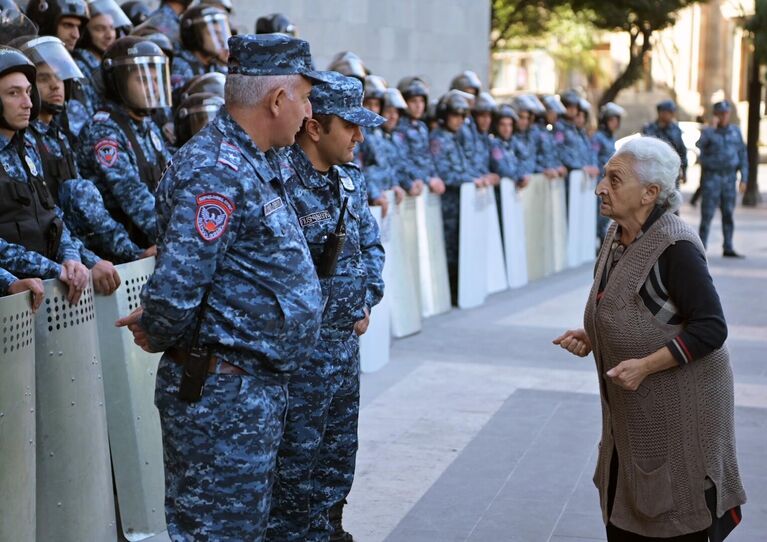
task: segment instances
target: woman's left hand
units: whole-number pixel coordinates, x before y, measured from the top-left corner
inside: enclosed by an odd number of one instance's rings
[[[636,391],[648,374],[647,365],[644,359],[629,359],[623,361],[613,368],[606,372],[606,376],[610,378],[614,384],[624,389],[631,391]]]

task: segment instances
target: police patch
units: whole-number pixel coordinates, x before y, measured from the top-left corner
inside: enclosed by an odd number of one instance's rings
[[[264,210],[264,216],[268,216],[283,207],[283,202],[280,196],[268,202],[263,206]]]
[[[353,192],[355,189],[353,182],[350,177],[346,176],[341,176],[340,178],[342,186],[346,191]]]
[[[433,155],[438,155],[441,149],[441,145],[440,141],[436,138],[435,138],[431,140],[430,145],[430,150]]]
[[[107,167],[112,167],[116,162],[118,158],[118,143],[111,139],[103,139],[97,143],[94,148],[98,162]]]
[[[502,160],[503,156],[503,150],[499,147],[495,146],[492,150],[492,156],[494,160],[498,161]]]
[[[329,220],[332,218],[328,210],[325,210],[313,213],[303,216],[299,218],[299,223],[301,227],[306,227],[313,224]]]
[[[231,201],[226,197],[217,193],[204,193],[196,197],[197,207],[197,211],[195,223],[196,228],[200,236],[206,241],[213,241],[222,236],[226,229],[231,215],[235,208]]]
[[[563,143],[565,139],[564,133],[560,131],[556,131],[554,135],[554,138],[557,143]]]

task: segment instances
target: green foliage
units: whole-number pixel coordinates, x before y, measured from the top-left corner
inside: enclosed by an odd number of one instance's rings
[[[755,0],[755,14],[746,22],[745,29],[751,33],[753,38],[756,56],[762,64],[767,63],[767,0]]]

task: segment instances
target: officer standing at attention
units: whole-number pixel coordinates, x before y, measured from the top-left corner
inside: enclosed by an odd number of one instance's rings
[[[312,82],[325,76],[313,70],[308,42],[274,34],[270,35],[239,35],[231,38],[225,102],[216,119],[197,133],[175,156],[159,185],[157,211],[160,236],[156,269],[142,291],[140,308],[116,323],[130,328],[138,345],[150,351],[165,351],[158,368],[155,401],[161,417],[165,464],[166,516],[170,538],[175,541],[262,541],[266,532],[276,460],[287,406],[287,381],[300,362],[309,360],[318,334],[323,304],[321,288],[306,242],[279,175],[278,160],[271,150],[291,145],[305,118],[312,116],[309,98]]]
[[[76,305],[89,280],[89,271],[80,261],[80,244],[72,238],[61,217],[61,212],[57,207],[41,176],[40,160],[33,146],[25,140],[24,131],[40,111],[39,96],[35,86],[36,68],[18,49],[0,45],[0,267],[18,278],[58,278],[68,286],[68,301]]]
[[[542,103],[545,110],[536,112],[537,121],[531,129],[536,133],[538,145],[537,149],[538,171],[543,173],[549,179],[566,176],[568,170],[561,162],[555,140],[555,132],[561,128],[561,119],[566,115],[566,110],[558,96],[554,95],[543,96]],[[531,95],[530,100],[532,104],[537,106],[536,97]]]
[[[459,139],[459,134],[470,111],[470,94],[454,89],[445,94],[437,104],[437,114],[440,123],[439,127],[430,134],[430,151],[437,166],[437,172],[445,181],[447,188],[442,198],[443,225],[452,304],[457,306],[458,298],[459,221],[460,217],[460,186],[466,182],[473,182],[479,187],[487,186],[485,178],[475,176],[472,167],[469,163]]]
[[[748,181],[749,169],[747,152],[739,127],[730,123],[732,106],[729,101],[723,100],[713,105],[714,118],[711,126],[705,128],[697,144],[700,150],[701,178],[701,219],[699,231],[702,242],[706,246],[712,220],[717,207],[721,210],[723,238],[723,257],[744,258],[735,251],[733,244],[734,223],[733,216],[736,203],[738,188],[737,172],[740,171],[740,192],[744,193]]]
[[[380,125],[385,119],[362,107],[363,87],[360,80],[330,71],[330,82],[313,86],[311,98],[313,117],[306,120],[293,145],[282,156],[282,174],[291,204],[295,210],[312,254],[325,302],[319,339],[310,358],[292,374],[288,388],[289,404],[286,425],[279,454],[267,538],[276,542],[326,542],[332,532],[328,514],[331,507],[345,499],[351,489],[355,466],[359,404],[360,365],[358,336],[367,330],[371,308],[383,297],[382,272],[384,257],[377,224],[370,212],[364,177],[358,167],[352,163],[355,145],[363,140],[362,127],[370,128]]]
[[[675,102],[669,99],[660,102],[656,105],[657,117],[656,121],[646,124],[642,130],[642,135],[655,137],[663,140],[670,144],[677,152],[681,161],[680,177],[677,183],[677,189],[680,182],[684,183],[686,179],[686,173],[688,165],[686,148],[682,138],[682,132],[678,125],[674,120],[677,109]]]
[[[596,165],[596,157],[588,136],[583,127],[579,127],[576,123],[579,112],[584,109],[581,103],[581,99],[575,91],[566,91],[560,98],[566,110],[564,117],[558,120],[554,133],[554,139],[557,146],[559,159],[569,172],[575,170],[580,169],[592,176],[596,176],[598,172]]]
[[[158,46],[145,38],[129,36],[119,39],[109,47],[104,56],[102,71],[108,103],[106,108],[93,115],[93,121],[84,132],[82,142],[78,150],[78,163],[83,176],[95,182],[111,215],[125,226],[136,244],[143,249],[155,244],[157,235],[154,192],[171,154],[167,147],[161,131],[150,115],[154,110],[170,106],[170,94],[169,71],[167,58]]]
[[[179,88],[196,76],[211,72],[217,72],[226,74],[226,66],[228,54],[228,47],[227,42],[231,34],[228,13],[224,10],[213,6],[197,5],[189,8],[182,15],[180,21],[180,39],[182,47],[173,58],[171,74],[174,89]]]
[[[592,145],[597,157],[597,165],[599,169],[599,179],[604,178],[604,167],[615,152],[615,134],[620,127],[621,120],[625,113],[625,109],[613,102],[609,102],[600,107],[599,124],[598,129],[592,137]],[[600,246],[602,245],[610,220],[599,212],[599,202],[597,202],[597,233],[600,240]]]

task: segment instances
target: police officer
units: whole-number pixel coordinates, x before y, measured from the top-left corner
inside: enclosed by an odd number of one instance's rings
[[[388,200],[383,191],[391,188],[394,181],[402,177],[394,168],[395,164],[390,164],[386,138],[391,138],[390,134],[385,134],[381,126],[374,127],[363,127],[364,140],[359,143],[356,148],[355,163],[364,171],[369,201],[371,205],[382,207],[382,217],[388,213]],[[370,75],[365,78],[363,106],[377,114],[381,114],[387,89],[386,83],[380,76]],[[402,106],[406,107],[403,99]],[[397,111],[397,121],[399,116]]]
[[[83,75],[83,89],[87,97],[88,112],[90,116],[105,106],[103,93],[104,89],[100,71],[100,66],[104,53],[115,40],[130,31],[131,21],[118,5],[112,0],[94,0],[89,3],[90,20],[83,25],[82,36],[72,54]]]
[[[600,180],[604,175],[604,167],[615,152],[615,134],[620,127],[621,120],[625,113],[625,109],[613,102],[609,102],[600,107],[599,122],[598,129],[592,137],[592,146],[597,157],[597,165],[599,169],[599,174]],[[597,231],[600,241],[600,247],[605,236],[609,222],[608,218],[599,213],[599,202],[597,208]]]
[[[346,498],[352,486],[356,455],[360,368],[358,336],[367,329],[371,309],[383,296],[382,270],[384,257],[377,224],[368,207],[365,180],[358,167],[352,163],[355,145],[364,139],[361,128],[379,126],[385,119],[362,107],[363,87],[358,79],[328,71],[330,82],[313,86],[311,98],[313,114],[283,157],[283,176],[290,201],[295,210],[312,254],[320,281],[325,302],[319,339],[310,358],[291,377],[288,388],[290,400],[285,431],[279,453],[267,539],[282,542],[327,542],[332,531],[328,516],[330,507]]]
[[[680,176],[677,183],[677,189],[680,182],[685,182],[688,164],[687,157],[687,150],[682,138],[682,132],[675,120],[675,115],[677,110],[677,106],[673,100],[668,99],[660,102],[656,105],[657,117],[656,121],[646,124],[642,130],[642,135],[655,137],[663,140],[670,144],[676,151],[679,155],[681,162]]]
[[[357,78],[364,83],[369,73],[362,60],[357,54],[351,51],[342,51],[335,55],[328,66],[328,70],[336,71],[344,75]]]
[[[529,183],[529,174],[524,174],[521,165],[516,156],[513,143],[514,123],[519,121],[518,114],[510,104],[500,104],[493,115],[493,147],[491,151],[491,170],[495,168],[495,173],[514,181],[518,188],[524,188]],[[495,150],[499,146],[502,152],[500,154]],[[498,160],[498,166],[493,164]]]
[[[155,244],[157,235],[154,191],[170,155],[160,129],[153,121],[150,115],[153,110],[170,106],[170,89],[167,59],[158,46],[152,42],[142,38],[127,36],[116,41],[105,53],[102,69],[108,106],[94,115],[93,121],[84,133],[82,144],[78,150],[78,163],[83,176],[95,182],[111,215],[127,228],[133,241],[143,249]]]
[[[321,289],[308,246],[281,182],[277,160],[270,149],[291,145],[305,118],[311,115],[311,82],[325,76],[313,70],[308,43],[281,35],[239,35],[231,38],[226,103],[217,117],[180,149],[163,177],[158,193],[159,240],[157,266],[142,292],[140,309],[117,322],[132,329],[136,343],[149,350],[165,352],[158,369],[155,401],[161,417],[165,463],[166,516],[170,538],[178,541],[263,540],[267,525],[275,464],[286,410],[288,378],[302,360],[308,360],[318,334],[323,303]]]
[[[479,187],[488,185],[484,177],[477,177],[465,154],[459,139],[459,134],[471,109],[471,96],[465,92],[453,89],[441,98],[437,107],[437,114],[440,120],[440,126],[430,134],[430,151],[437,168],[437,172],[446,183],[446,190],[442,197],[443,224],[452,303],[457,306],[458,294],[459,223],[460,213],[460,187],[462,183],[473,182]]]
[[[298,29],[283,13],[275,13],[269,15],[260,17],[256,20],[255,27],[255,33],[259,34],[278,33],[294,37],[298,37]]]
[[[224,105],[224,99],[212,93],[196,93],[188,96],[182,101],[177,110],[175,121],[176,139],[179,146],[183,145],[194,135],[216,117],[218,110]]]
[[[41,176],[41,165],[35,149],[24,139],[24,131],[39,112],[39,96],[35,87],[36,71],[34,65],[18,49],[0,45],[0,267],[19,278],[58,278],[68,286],[68,301],[73,304],[77,303],[89,280],[88,269],[81,263],[79,245],[72,238],[61,217],[61,211],[57,207]]]
[[[433,157],[429,150],[429,134],[427,126],[421,119],[424,115],[428,97],[428,89],[425,82],[418,77],[405,77],[398,83],[397,88],[406,102],[407,109],[403,110],[394,135],[396,142],[405,150],[407,173],[406,179],[401,180],[400,184],[411,196],[418,196],[426,185],[437,194],[444,194],[445,184],[437,173]]]
[[[506,149],[491,130],[498,110],[498,106],[493,97],[488,92],[480,92],[479,96],[474,102],[471,115],[477,130],[479,144],[477,149],[484,157],[484,167],[487,183],[498,187],[501,178],[516,179],[517,173],[516,159],[512,153],[507,153]],[[511,115],[513,111],[510,107],[504,113],[506,118],[505,122],[510,129],[513,121]]]
[[[733,244],[734,222],[733,217],[738,189],[737,172],[740,171],[740,191],[744,192],[748,181],[749,167],[746,148],[739,128],[730,123],[732,105],[727,99],[714,104],[713,109],[714,117],[711,126],[705,128],[697,144],[700,150],[701,178],[701,219],[699,233],[705,247],[707,243],[711,223],[717,207],[721,210],[723,238],[723,257],[743,258],[743,256],[735,251]]]
[[[212,6],[199,5],[188,8],[180,18],[180,40],[182,46],[173,60],[172,68],[173,88],[178,88],[195,76],[210,72],[219,72],[225,74],[228,51],[227,41],[231,35],[228,13],[223,9]]]
[[[119,5],[121,9],[129,19],[134,28],[144,23],[148,19],[152,12],[148,5],[144,2],[140,0],[130,0]]]
[[[574,91],[568,91],[561,94],[560,99],[566,110],[564,117],[559,119],[554,130],[554,140],[557,145],[558,155],[562,164],[567,168],[568,172],[580,169],[592,176],[597,175],[596,158],[590,140],[584,128],[577,125],[577,117],[584,108],[581,97]]]
[[[481,80],[474,71],[467,70],[457,75],[451,80],[450,87],[451,90],[455,89],[471,94],[475,97],[478,97],[482,87]]]
[[[565,116],[566,110],[559,97],[553,95],[543,96],[542,102],[545,111],[539,111],[535,113],[538,122],[532,127],[537,136],[537,147],[538,171],[543,172],[546,177],[550,179],[567,175],[567,168],[563,165],[559,155],[555,139],[555,133],[560,124],[560,118]]]
[[[538,165],[538,135],[534,128],[534,116],[536,108],[529,95],[520,95],[513,100],[512,107],[515,113],[513,129],[508,147],[513,151],[518,167],[518,175],[521,181],[526,185],[534,173],[542,172]]]
[[[102,268],[112,266],[105,260],[99,261],[91,251],[104,258],[119,262],[132,261],[147,254],[131,241],[125,228],[111,217],[105,208],[100,194],[92,182],[80,177],[71,143],[61,125],[61,117],[65,107],[68,87],[67,82],[81,76],[79,69],[64,48],[63,43],[51,36],[24,38],[14,41],[18,47],[36,66],[36,86],[42,103],[38,117],[31,122],[25,134],[40,155],[44,179],[52,196],[64,213],[64,219],[71,232],[80,239],[88,250],[80,251],[84,263],[94,270],[94,280],[100,291],[104,289],[97,278]]]
[[[31,295],[31,308],[34,313],[40,306],[44,298],[44,287],[41,279],[35,278],[19,279],[7,270],[0,268],[0,295],[12,295],[29,291]]]
[[[146,20],[143,24],[156,28],[169,37],[177,50],[181,48],[180,37],[180,16],[193,0],[162,0],[159,6]]]

